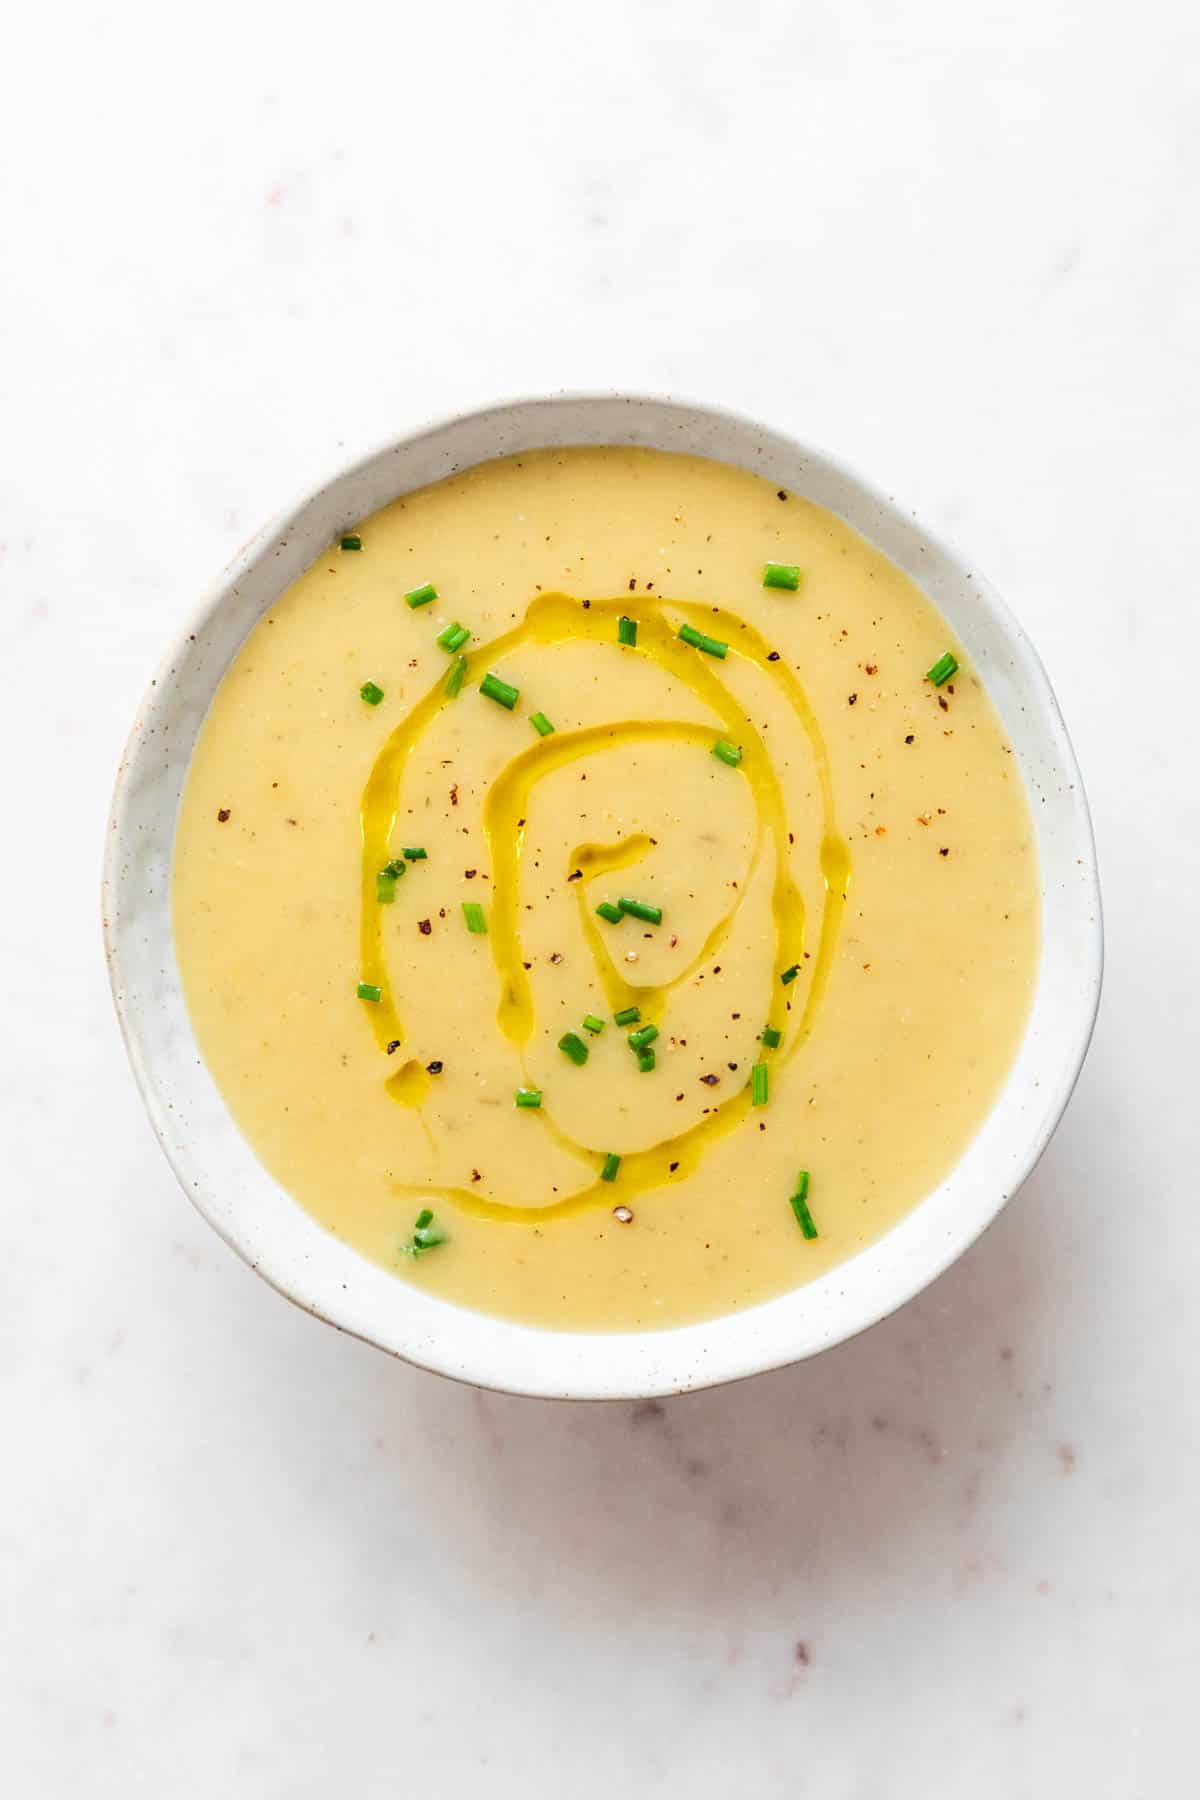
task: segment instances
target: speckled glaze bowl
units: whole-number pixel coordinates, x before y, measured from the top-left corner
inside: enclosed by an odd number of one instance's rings
[[[115,1003],[135,1075],[163,1148],[186,1192],[215,1229],[271,1285],[309,1312],[410,1362],[481,1386],[545,1397],[614,1398],[663,1395],[736,1379],[813,1355],[877,1322],[930,1283],[975,1240],[1033,1168],[1067,1104],[1090,1040],[1101,984],[1102,928],[1094,843],[1079,771],[1053,694],[1034,649],[1005,605],[975,570],[849,471],[789,437],[715,408],[627,395],[564,395],[501,404],[413,432],[345,471],[256,536],[185,623],[141,706],[116,782],[104,879],[104,930]],[[747,468],[838,513],[916,579],[941,610],[979,670],[999,711],[1029,790],[1040,859],[1044,944],[1031,1017],[1016,1063],[988,1119],[950,1176],[885,1237],[809,1286],[710,1323],[643,1333],[567,1333],[525,1327],[457,1308],[394,1278],[327,1233],[268,1174],[239,1133],[202,1059],[185,1007],[173,944],[168,894],[176,816],[189,759],[214,692],[251,627],[337,533],[401,494],[484,460],[539,446],[637,444],[710,457]]]

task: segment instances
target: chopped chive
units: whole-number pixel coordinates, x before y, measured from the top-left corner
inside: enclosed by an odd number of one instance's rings
[[[533,1088],[520,1087],[516,1090],[515,1099],[516,1106],[521,1109],[535,1109],[541,1107],[543,1095],[541,1090]]]
[[[448,1241],[446,1233],[434,1223],[434,1216],[431,1210],[427,1208],[418,1213],[411,1239],[399,1246],[399,1253],[415,1259]]]
[[[382,990],[379,986],[359,981],[357,985],[356,994],[359,999],[372,1003],[380,1003],[382,996]]]
[[[431,603],[438,597],[436,588],[431,584],[425,584],[405,594],[405,599],[409,607],[415,609]]]
[[[374,681],[367,681],[360,687],[360,695],[363,701],[372,706],[377,706],[384,697],[384,691]]]
[[[620,923],[624,915],[619,906],[605,900],[596,909],[596,914],[611,923]]]
[[[619,1154],[609,1152],[606,1156],[601,1173],[601,1179],[606,1182],[614,1182],[622,1160]]]
[[[768,1065],[764,1063],[758,1063],[752,1066],[751,1075],[751,1084],[752,1106],[757,1107],[766,1106],[768,1099],[768,1090],[769,1076]]]
[[[620,616],[618,623],[618,641],[623,645],[634,646],[637,642],[638,626],[637,621],[625,616]]]
[[[493,673],[489,672],[480,685],[481,693],[511,711],[519,697],[519,689],[504,681]]]
[[[435,640],[438,646],[451,653],[458,652],[471,636],[470,630],[456,621],[449,624],[437,635]]]
[[[340,540],[340,548],[344,551],[362,551],[362,537],[356,533],[349,533],[342,536]]]
[[[479,902],[470,901],[462,903],[463,914],[469,933],[482,935],[487,933],[487,925],[483,907]]]
[[[587,1061],[589,1053],[587,1045],[574,1032],[568,1032],[558,1040],[558,1048],[574,1063],[578,1066],[582,1066]]]
[[[594,1034],[598,1034],[604,1030],[604,1021],[596,1016],[589,1013],[583,1017],[582,1023],[585,1029]]]
[[[805,1238],[811,1240],[817,1238],[819,1234],[808,1206],[808,1197],[810,1180],[809,1172],[805,1170],[799,1173],[796,1191],[790,1200],[790,1204]]]
[[[651,1023],[647,1024],[629,1033],[627,1040],[630,1046],[635,1052],[640,1051],[652,1043],[659,1035],[658,1027]]]
[[[448,673],[444,685],[444,691],[449,697],[453,698],[457,696],[461,689],[468,665],[467,658],[461,655],[456,655]]]
[[[927,678],[934,687],[940,687],[952,677],[959,669],[959,665],[954,655],[950,652],[945,652],[927,672]]]
[[[742,749],[723,738],[718,738],[713,747],[713,755],[727,765],[736,768],[742,760]]]
[[[639,1071],[644,1073],[653,1071],[656,1065],[656,1054],[653,1048],[648,1047],[637,1052],[637,1063]]]
[[[614,1014],[614,1021],[617,1026],[622,1027],[639,1023],[641,1018],[640,1007],[632,1006]]]
[[[763,571],[762,584],[765,588],[793,590],[798,589],[800,578],[800,566],[773,562],[767,562]]]
[[[407,873],[406,864],[401,860],[393,860],[376,873],[376,898],[380,904],[390,904],[394,902],[397,881]]]
[[[761,1035],[761,1040],[765,1048],[772,1049],[777,1048],[781,1041],[781,1032],[774,1027],[766,1026]]]
[[[683,624],[678,631],[678,637],[687,644],[719,659],[727,657],[728,645],[700,632],[689,624]]]
[[[415,847],[404,847],[402,851],[403,858],[407,861],[427,860],[427,850],[423,847]]]
[[[662,908],[633,898],[620,896],[617,903],[622,913],[644,922],[656,925],[661,924],[663,916]]]
[[[530,721],[539,736],[543,737],[554,733],[555,727],[542,711],[531,714]]]
[[[781,981],[784,986],[788,985],[796,979],[799,973],[799,964],[794,964],[781,973]]]

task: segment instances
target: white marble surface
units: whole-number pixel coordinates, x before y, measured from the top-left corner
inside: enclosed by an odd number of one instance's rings
[[[0,1788],[7,1797],[198,1797],[658,1795],[978,1800],[1169,1800],[1194,1794],[1200,1534],[1196,689],[1200,664],[1198,26],[1184,5],[936,0],[623,0],[623,4],[209,5],[197,13],[50,3],[9,20],[1,140],[0,726],[9,857],[0,891],[3,1253],[0,1257]],[[483,1397],[390,1363],[290,1310],[237,1263],[185,1204],[151,1138],[121,1056],[102,972],[94,891],[110,780],[128,717],[170,624],[251,528],[329,464],[424,416],[503,392],[608,383],[681,391],[740,405],[846,455],[974,553],[1016,605],[1048,660],[1089,779],[1106,883],[1110,968],[1097,1039],[1072,1109],[1037,1175],[975,1252],[919,1302],[877,1331],[804,1368],[663,1406],[574,1408]]]

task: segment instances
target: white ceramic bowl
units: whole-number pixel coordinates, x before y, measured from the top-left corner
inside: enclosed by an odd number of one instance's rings
[[[141,707],[117,778],[104,879],[105,932],[115,1002],[136,1078],[164,1150],[185,1190],[216,1230],[275,1288],[314,1315],[427,1369],[498,1389],[548,1397],[610,1398],[666,1394],[735,1379],[809,1356],[874,1324],[927,1285],[975,1240],[1034,1166],[1068,1102],[1089,1043],[1102,979],[1102,926],[1093,837],[1076,761],[1047,678],[1020,626],[980,574],[851,473],[789,437],[713,408],[638,396],[565,395],[509,403],[457,417],[405,437],[341,474],[253,539],[185,624]],[[635,443],[710,457],[748,468],[835,511],[915,578],[939,607],[987,683],[1027,782],[1040,855],[1044,945],[1032,1013],[1018,1059],[993,1110],[952,1174],[883,1239],[810,1285],[714,1322],[645,1333],[566,1333],[524,1327],[457,1308],[394,1278],[327,1233],[268,1175],[236,1128],[199,1053],[186,1010],[173,948],[168,890],[176,815],[189,758],[218,683],[252,626],[337,533],[403,493],[486,459],[539,446]]]

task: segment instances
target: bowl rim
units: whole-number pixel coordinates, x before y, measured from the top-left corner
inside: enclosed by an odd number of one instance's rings
[[[1037,1164],[1075,1088],[1094,1030],[1103,976],[1103,923],[1094,834],[1076,756],[1051,684],[1035,648],[1009,606],[969,561],[846,463],[744,413],[708,402],[635,390],[563,390],[466,407],[391,437],[335,471],[265,523],[237,552],[176,631],[140,703],[118,766],[108,824],[101,886],[104,947],[115,1008],[131,1067],[156,1135],[179,1182],[202,1215],[255,1272],[301,1309],[416,1366],[496,1391],[547,1398],[600,1399],[651,1398],[723,1384],[805,1359],[878,1324],[931,1284],[981,1236]],[[643,442],[666,450],[655,420],[671,420],[682,430],[711,428],[759,442],[759,456],[788,453],[824,484],[845,490],[972,585],[970,603],[1011,656],[1021,690],[1034,707],[1063,788],[1059,812],[1078,871],[1073,1015],[1064,1022],[1050,1066],[1043,1069],[1036,1117],[995,1178],[995,1196],[978,1203],[873,1296],[836,1310],[837,1289],[854,1288],[853,1272],[878,1254],[951,1185],[1001,1108],[1017,1065],[955,1170],[886,1234],[816,1280],[764,1302],[693,1325],[633,1332],[572,1332],[520,1325],[425,1296],[340,1243],[287,1195],[256,1159],[220,1101],[227,1129],[313,1242],[300,1265],[254,1237],[234,1210],[226,1214],[195,1143],[180,1135],[177,1108],[147,1028],[148,1008],[130,984],[132,948],[127,917],[141,898],[129,853],[146,828],[138,816],[151,726],[170,700],[177,668],[249,577],[342,492],[407,456],[465,429],[589,412],[650,419],[649,436],[547,439],[548,444]],[[756,1338],[754,1327],[767,1314],[799,1313],[820,1288],[829,1291],[837,1321],[813,1331]],[[177,807],[172,806],[165,850],[167,955],[174,962],[168,889]],[[182,1022],[191,1060],[215,1094],[184,1008]],[[197,729],[230,661],[246,638],[244,633],[213,679]],[[509,453],[502,444],[453,466],[468,467]],[[344,1257],[354,1258],[359,1282],[341,1280]],[[376,1290],[353,1304],[343,1298],[355,1284]],[[1026,759],[1018,754],[1032,814],[1034,810]],[[1045,886],[1039,991],[1045,969]],[[295,577],[290,571],[274,590],[276,599]],[[397,484],[393,498],[426,482]],[[304,556],[304,568],[321,552],[319,542]],[[854,517],[850,526],[878,544]],[[181,762],[185,774],[196,733]],[[970,634],[951,622],[959,641]]]

